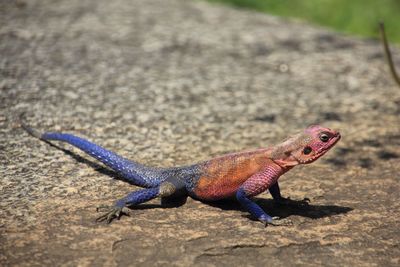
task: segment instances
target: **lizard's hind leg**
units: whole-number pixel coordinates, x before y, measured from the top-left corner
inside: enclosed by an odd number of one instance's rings
[[[111,208],[107,207],[108,211],[104,214],[97,218],[97,222],[105,221],[109,223],[115,218],[119,219],[123,213],[123,209],[127,207],[132,207],[148,201],[157,197],[162,197],[160,198],[173,196],[176,194],[181,194],[181,188],[177,188],[177,186],[170,182],[163,182],[160,186],[133,191],[123,198],[117,201],[116,201],[115,205]],[[97,208],[98,211],[103,208],[106,208],[103,206]]]

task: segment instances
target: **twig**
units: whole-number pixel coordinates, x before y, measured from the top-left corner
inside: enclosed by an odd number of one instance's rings
[[[389,67],[393,78],[399,87],[400,87],[400,79],[397,73],[393,62],[392,57],[387,39],[383,22],[380,22],[379,25],[380,34],[382,43],[384,48],[384,50]]]

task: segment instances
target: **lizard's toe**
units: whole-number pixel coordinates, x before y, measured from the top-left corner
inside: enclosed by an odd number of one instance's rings
[[[291,207],[302,206],[308,206],[311,201],[309,198],[305,198],[301,200],[293,200],[289,197],[285,198],[284,199],[283,197],[275,202],[279,205],[293,206]]]
[[[111,210],[112,208],[112,206],[108,205],[104,205],[104,204],[102,205],[98,205],[100,206],[96,207],[96,212],[106,212]]]
[[[300,201],[305,205],[310,205],[308,204],[312,201],[308,198],[306,197],[302,200]]]
[[[263,223],[265,227],[273,220],[273,218],[265,214],[261,215],[258,219],[261,223]]]
[[[112,222],[113,219],[119,219],[123,213],[122,210],[124,209],[120,207],[113,207],[110,209],[104,214],[100,216],[96,219],[97,222],[101,222],[106,221],[108,224]]]
[[[278,217],[265,217],[261,216],[258,220],[264,224],[266,228],[268,225],[277,226],[288,226],[293,225],[292,221],[289,219],[282,219]]]
[[[284,219],[277,217],[273,217],[271,221],[270,221],[267,223],[273,226],[289,226],[293,225],[293,222],[289,219],[284,218]]]

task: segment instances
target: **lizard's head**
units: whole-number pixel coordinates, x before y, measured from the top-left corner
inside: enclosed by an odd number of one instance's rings
[[[273,153],[273,158],[279,165],[290,166],[294,166],[298,164],[308,164],[318,159],[328,151],[340,140],[341,136],[339,132],[317,125],[313,125],[303,130],[305,131],[289,139],[277,147],[277,148]]]
[[[294,158],[301,164],[307,164],[312,162],[318,159],[328,151],[340,140],[341,136],[339,132],[317,125],[309,126],[300,137],[298,141],[299,145],[298,149],[291,153]]]

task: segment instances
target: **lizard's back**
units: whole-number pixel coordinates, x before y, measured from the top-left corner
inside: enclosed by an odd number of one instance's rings
[[[256,173],[269,162],[270,149],[259,149],[254,151],[229,154],[190,166],[178,168],[176,174],[180,179],[184,179],[186,184],[186,188],[189,194],[194,197],[205,200],[217,200],[233,196],[239,187],[252,175]]]

